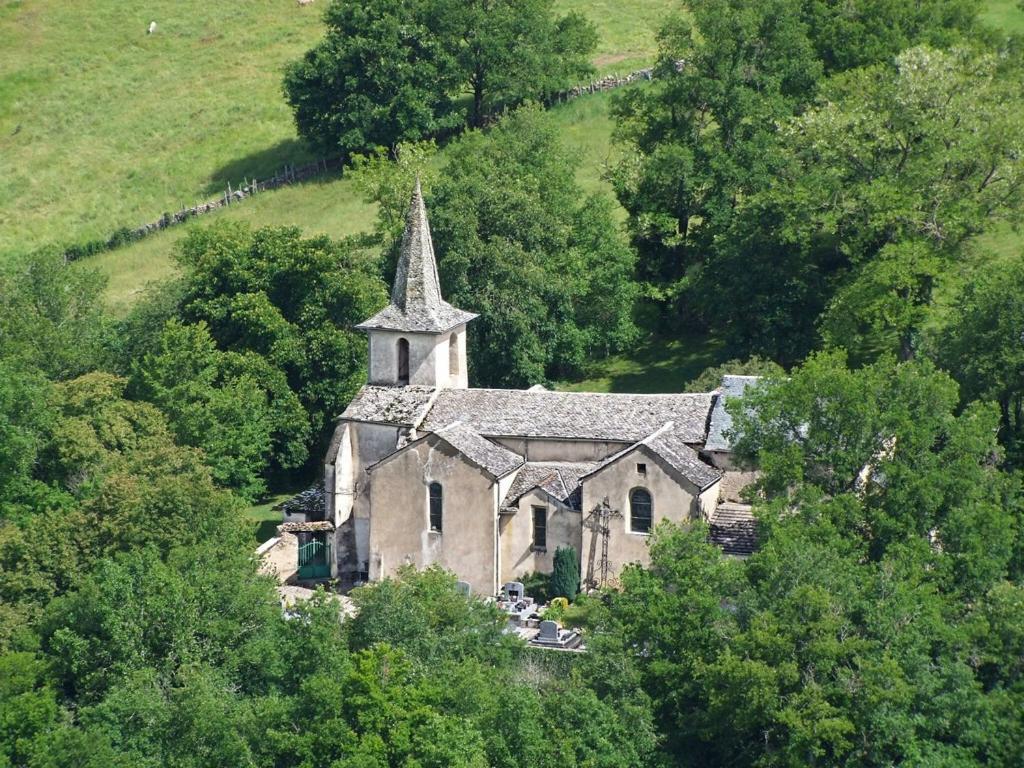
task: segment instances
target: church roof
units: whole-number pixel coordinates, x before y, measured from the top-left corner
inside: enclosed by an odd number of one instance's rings
[[[581,506],[580,479],[594,469],[597,465],[591,462],[527,462],[516,476],[501,505],[502,509],[515,511],[517,503],[522,496],[536,488],[541,489],[560,502],[573,509],[579,510]]]
[[[662,458],[673,468],[699,488],[704,489],[721,479],[723,473],[702,461],[696,451],[684,442],[674,430],[674,424],[666,424],[664,428],[653,433],[640,443]]]
[[[749,505],[721,502],[709,520],[709,540],[719,547],[725,554],[743,557],[751,555],[757,549],[757,524]]]
[[[455,422],[433,431],[425,433],[415,440],[404,445],[367,468],[371,472],[423,441],[432,438],[439,439],[447,443],[468,462],[482,469],[496,479],[506,476],[524,464],[523,457],[485,438],[468,426],[460,422]]]
[[[713,394],[682,394],[650,395],[487,389],[444,389],[439,392],[422,423],[423,430],[432,431],[459,419],[484,436],[499,436],[635,442],[644,438],[667,422],[673,420],[678,438],[687,443],[704,443],[707,420],[712,404]]]
[[[439,391],[432,387],[422,386],[381,386],[367,385],[362,387],[343,413],[340,418],[356,421],[362,421],[409,427],[419,423],[432,403],[432,398]]]
[[[298,494],[285,501],[280,505],[280,509],[287,515],[303,514],[315,519],[324,519],[326,505],[324,483],[316,483]]]
[[[726,438],[725,432],[732,427],[732,417],[725,408],[726,401],[735,398],[742,397],[747,387],[752,385],[759,381],[760,377],[756,376],[730,375],[724,375],[720,388],[720,394],[717,398],[711,416],[707,442],[704,449],[711,451],[730,451],[732,447],[732,441]]]
[[[488,440],[461,422],[456,422],[438,430],[434,433],[443,439],[470,461],[483,469],[496,478],[503,477],[523,465],[524,461],[523,457],[507,449]]]
[[[698,488],[703,490],[722,478],[723,473],[703,462],[697,453],[676,432],[674,422],[667,422],[649,435],[631,446],[609,457],[593,469],[593,474],[640,447],[645,447],[661,459],[670,467]]]
[[[404,387],[365,385],[342,414],[343,419],[406,426],[419,425],[424,431],[434,431],[459,420],[483,436],[523,437],[611,441],[633,443],[642,440],[669,421],[673,422],[676,436],[685,443],[704,443],[707,421],[714,397],[712,393],[647,395],[492,389],[437,389],[420,386]]]
[[[454,307],[442,299],[435,256],[425,205],[423,201],[419,180],[417,179],[405,225],[390,304],[372,317],[356,326],[360,330],[378,329],[405,332],[441,333],[470,321],[478,315]]]

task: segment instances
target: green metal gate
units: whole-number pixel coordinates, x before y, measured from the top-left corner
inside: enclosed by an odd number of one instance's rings
[[[330,546],[323,534],[319,534],[299,546],[298,553],[298,579],[313,579],[328,578],[331,572],[330,563]]]

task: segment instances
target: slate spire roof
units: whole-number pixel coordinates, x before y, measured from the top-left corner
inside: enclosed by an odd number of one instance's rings
[[[406,219],[390,304],[374,316],[354,327],[360,330],[380,329],[407,332],[441,333],[474,319],[477,315],[456,308],[444,301],[441,295],[436,261],[427,214],[418,177]]]

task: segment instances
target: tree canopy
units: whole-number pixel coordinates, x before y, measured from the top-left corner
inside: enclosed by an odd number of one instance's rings
[[[975,2],[938,0],[923,3],[702,0],[691,5],[693,21],[670,20],[661,31],[661,52],[654,87],[625,92],[616,103],[617,135],[627,152],[611,174],[640,258],[639,277],[651,285],[646,292],[661,305],[661,328],[674,329],[685,324],[717,329],[736,355],[760,354],[789,365],[823,343],[845,346],[861,360],[887,350],[909,357],[916,348],[935,281],[961,257],[965,241],[998,219],[1017,216],[1019,94],[1016,55],[999,55],[976,46]]]
[[[285,409],[276,417],[274,455],[280,466],[292,466],[300,450],[294,442],[306,427],[291,420],[294,404],[279,385],[285,380],[305,411],[312,437],[323,440],[324,432],[366,379],[366,337],[351,329],[386,304],[386,292],[374,261],[354,248],[325,237],[303,238],[297,228],[252,228],[243,224],[227,224],[193,232],[185,239],[179,258],[185,270],[180,316],[189,323],[203,323],[220,351],[238,354],[221,358],[236,371],[235,377],[246,372],[260,377],[260,385],[271,395],[274,408]]]
[[[1019,483],[993,466],[995,411],[979,404],[957,414],[957,385],[928,363],[885,360],[854,372],[838,354],[816,356],[787,376],[770,378],[733,407],[741,452],[757,459],[764,470],[757,507],[759,551],[747,560],[727,560],[708,541],[705,527],[660,527],[651,545],[651,566],[626,569],[621,592],[610,593],[600,632],[637,664],[644,690],[651,696],[669,763],[681,766],[719,764],[748,766],[879,765],[919,760],[950,765],[1014,765],[1022,749],[1021,704],[1018,633],[1008,628],[1021,617],[1021,504]]]
[[[1024,457],[1024,329],[1024,258],[1017,256],[1007,260],[997,260],[976,274],[966,285],[956,300],[951,315],[931,340],[929,352],[948,369],[960,384],[964,402],[982,399],[997,403],[1000,411],[1000,438],[1011,464],[1019,468]]]
[[[283,371],[253,352],[219,352],[204,321],[190,326],[171,319],[160,337],[158,351],[148,354],[134,366],[133,387],[136,396],[159,407],[166,414],[178,443],[202,448],[216,480],[250,501],[266,489],[265,473],[300,467],[308,456],[309,418]]]
[[[334,0],[323,17],[328,30],[325,39],[287,70],[283,86],[300,134],[324,151],[349,154],[440,135],[466,124],[480,126],[502,106],[514,106],[529,98],[540,98],[572,84],[592,71],[587,58],[597,43],[594,27],[579,14],[555,15],[552,0],[418,0],[370,0],[362,3]],[[458,97],[466,90],[473,96],[467,117]]]
[[[638,291],[633,276],[635,257],[618,228],[610,200],[599,194],[585,195],[574,177],[578,159],[569,152],[549,117],[533,104],[507,114],[488,131],[470,131],[447,148],[447,161],[438,174],[427,169],[422,179],[429,184],[425,192],[444,298],[454,305],[479,314],[468,337],[469,375],[472,386],[526,387],[579,372],[585,361],[624,349],[637,335],[633,314]],[[370,199],[380,204],[377,231],[385,250],[384,273],[391,280],[412,179],[433,153],[430,145],[402,146],[397,167],[380,155],[357,159],[354,177]]]

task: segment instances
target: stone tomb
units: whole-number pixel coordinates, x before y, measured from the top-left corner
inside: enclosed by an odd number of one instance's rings
[[[539,631],[535,637],[530,640],[530,644],[539,647],[567,650],[578,649],[582,643],[582,637],[576,630],[561,629],[556,622],[548,620],[542,620],[539,626]]]

